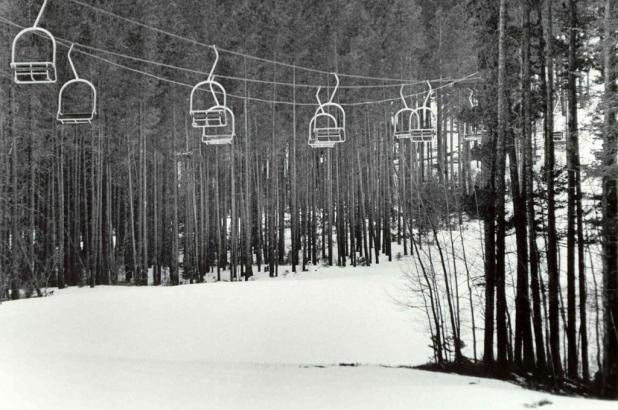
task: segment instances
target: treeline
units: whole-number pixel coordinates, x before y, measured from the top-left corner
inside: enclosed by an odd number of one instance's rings
[[[616,398],[618,382],[616,350],[616,277],[616,203],[615,72],[614,55],[616,50],[615,7],[612,2],[550,1],[522,1],[515,4],[503,0],[499,2],[471,1],[470,6],[475,22],[475,34],[481,72],[486,81],[482,83],[479,102],[487,134],[482,143],[488,154],[482,159],[483,179],[478,192],[483,201],[485,273],[483,363],[500,375],[515,371],[548,381],[555,388],[571,384]],[[596,241],[602,245],[603,281],[602,303],[587,287],[595,279],[591,264],[586,262],[590,225],[584,218],[582,179],[579,136],[580,130],[579,108],[587,103],[582,84],[590,71],[601,74],[606,84],[598,107],[605,119],[597,131],[604,144],[596,169],[586,169],[588,177],[603,179],[602,197],[592,198],[602,204],[601,233]],[[509,231],[514,231],[516,264],[509,273],[506,239]],[[541,124],[543,162],[536,167],[534,124]],[[590,363],[589,325],[594,329],[598,350],[595,363]],[[566,259],[561,270],[560,233],[566,232]],[[509,303],[508,281],[511,274],[514,279],[514,304]],[[564,168],[556,163],[556,152],[565,152]],[[566,208],[566,220],[563,227],[558,218],[563,203]],[[592,303],[598,303],[595,318],[588,317]],[[563,103],[564,111],[556,117],[556,106]],[[557,124],[558,118],[566,118],[566,124]],[[514,306],[514,319],[508,310]],[[565,192],[560,192],[563,179]]]

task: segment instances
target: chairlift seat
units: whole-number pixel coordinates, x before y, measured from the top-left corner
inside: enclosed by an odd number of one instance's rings
[[[312,135],[309,141],[309,145],[314,148],[332,148],[338,143],[345,141],[345,132],[343,128],[337,127],[326,127],[322,128],[314,128]]]
[[[436,134],[434,129],[430,128],[418,128],[410,130],[411,136],[412,141],[417,142],[432,142]]]
[[[405,139],[410,139],[412,138],[412,134],[410,130],[406,130],[408,131],[396,131],[394,134],[395,138],[400,139],[398,140]]]
[[[94,113],[62,113],[57,115],[57,119],[63,124],[82,124],[91,123],[94,118]]]
[[[207,135],[203,135],[202,138],[202,142],[206,145],[228,145],[232,143],[233,139],[233,135],[219,135],[215,136]]]
[[[313,148],[332,148],[337,144],[334,142],[313,142],[309,145]]]
[[[309,145],[310,147],[315,149],[320,148],[332,148],[337,144],[333,142],[310,142]]]
[[[50,62],[21,62],[19,63],[12,63],[11,66],[14,72],[14,79],[16,83],[32,84],[33,83],[54,83],[56,80],[56,72],[54,64]]]
[[[208,134],[205,127],[203,128],[202,135],[202,142],[206,145],[228,145],[232,143],[234,137],[234,133],[226,133],[220,132],[222,133]]]
[[[482,134],[480,133],[468,133],[464,135],[464,141],[477,142],[482,140]]]

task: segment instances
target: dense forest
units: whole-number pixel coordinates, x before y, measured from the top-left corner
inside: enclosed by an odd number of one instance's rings
[[[409,289],[422,299],[436,364],[466,369],[471,363],[500,378],[516,373],[554,390],[569,389],[618,399],[618,209],[616,44],[617,8],[613,1],[507,0],[431,0],[238,1],[50,0],[38,24],[51,32],[57,41],[56,82],[48,84],[16,85],[11,67],[11,42],[20,29],[35,23],[42,0],[0,0],[0,205],[0,300],[44,295],[52,287],[112,285],[172,285],[227,280],[250,280],[256,271],[267,271],[270,276],[305,270],[309,265],[370,265],[410,256]],[[189,114],[191,87],[209,77],[210,70],[227,91],[227,105],[235,115],[235,135],[230,145],[205,145]],[[97,118],[90,124],[62,124],[57,121],[58,92],[77,73],[96,87]],[[330,149],[307,145],[309,123],[316,110],[318,89],[346,110],[345,141]],[[427,101],[433,112],[433,139],[420,143],[397,135],[397,113],[403,106],[420,107]],[[50,47],[34,35],[25,48]],[[72,44],[72,70],[67,57]],[[76,95],[77,104],[89,94]]]

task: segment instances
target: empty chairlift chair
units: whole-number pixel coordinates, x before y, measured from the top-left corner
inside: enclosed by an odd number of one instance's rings
[[[319,105],[309,124],[309,137],[308,144],[313,148],[332,148],[338,143],[345,142],[345,123],[346,121],[344,109],[340,104],[333,102],[334,98],[339,86],[339,79],[336,73],[333,73],[336,79],[336,84],[328,102],[322,103],[319,97],[321,87],[319,87],[316,93],[316,98]]]
[[[310,128],[309,145],[314,148],[333,148],[337,143],[345,142],[345,128],[340,126],[335,115],[325,112],[329,107],[324,107],[326,106],[321,106],[316,112],[310,122]]]
[[[416,119],[416,126],[413,121],[413,126],[410,131],[411,133],[411,141],[420,143],[433,141],[436,135],[436,130],[435,126],[436,122],[435,115],[430,107],[430,98],[433,92],[430,82],[428,80],[429,90],[422,106],[417,107],[415,111]]]
[[[202,143],[209,145],[220,145],[231,144],[235,135],[235,117],[233,112],[227,105],[227,95],[223,86],[218,82],[214,80],[214,71],[219,59],[219,55],[217,49],[213,46],[215,52],[216,58],[209,75],[208,79],[199,83],[192,88],[190,99],[190,114],[192,121],[192,127],[202,129]],[[212,103],[207,103],[199,100],[197,92],[200,90],[209,93],[212,98]]]
[[[59,92],[58,99],[58,105],[57,120],[63,124],[82,124],[91,123],[96,114],[97,106],[97,94],[96,89],[90,81],[80,78],[74,66],[71,56],[74,47],[72,44],[68,53],[69,63],[75,78],[63,84]]]
[[[554,107],[553,113],[554,117],[553,121],[554,123],[553,140],[555,145],[562,145],[566,144],[566,132],[565,132],[567,120],[566,116],[562,114],[560,95],[559,94]]]
[[[33,26],[22,30],[16,35],[12,43],[11,52],[11,61],[10,65],[13,72],[15,82],[19,84],[48,83],[56,83],[56,41],[54,37],[48,30],[38,27],[39,22],[46,6],[48,0],[44,0],[43,4],[40,10]],[[39,52],[33,52],[32,45],[33,40],[39,43],[37,46]]]
[[[405,107],[396,112],[392,119],[393,130],[395,138],[400,139],[412,139],[412,129],[418,128],[418,115],[415,110],[409,107],[403,94],[404,86],[403,84],[400,89],[400,96],[404,106]]]
[[[480,125],[476,125],[471,123],[469,124],[465,124],[464,133],[464,141],[473,142],[481,142],[482,138],[485,133],[484,128]],[[471,106],[471,110],[476,111],[478,110],[478,106],[473,99],[474,90],[470,89],[469,101]],[[478,119],[475,120],[478,121]]]

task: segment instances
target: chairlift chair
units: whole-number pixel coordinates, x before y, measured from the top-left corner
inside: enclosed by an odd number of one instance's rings
[[[429,87],[429,90],[422,106],[418,107],[414,111],[417,119],[416,126],[410,129],[411,137],[411,141],[421,143],[433,141],[436,135],[436,127],[435,129],[436,120],[435,115],[430,107],[430,98],[433,92],[430,81],[426,81]]]
[[[61,88],[58,95],[58,105],[57,120],[62,124],[80,124],[91,123],[96,114],[97,104],[97,94],[96,89],[90,81],[80,78],[74,66],[71,56],[74,46],[75,45],[71,45],[68,54],[69,63],[75,78],[65,83]],[[87,88],[90,92],[91,97],[89,101],[82,101],[82,104],[76,109],[67,110],[67,98],[73,93],[77,93],[80,88]]]
[[[331,148],[335,146],[335,144],[345,141],[345,128],[339,127],[336,117],[326,112],[319,112],[319,108],[310,122],[309,129],[309,145],[314,148]]]
[[[231,144],[235,135],[235,117],[231,109],[225,106],[214,106],[207,110],[204,115],[207,125],[199,128],[202,128],[202,142],[207,145],[222,145]]]
[[[345,111],[341,105],[333,102],[334,97],[339,87],[339,80],[337,74],[333,73],[336,79],[336,84],[328,102],[322,103],[319,97],[321,87],[319,87],[316,93],[316,98],[319,105],[309,124],[309,135],[308,144],[313,148],[332,148],[338,143],[345,142],[346,137],[345,132]]]
[[[49,83],[55,83],[57,78],[56,73],[56,52],[57,46],[55,38],[48,30],[38,27],[39,22],[46,6],[48,0],[44,0],[40,10],[33,26],[22,30],[16,35],[12,43],[11,52],[11,61],[10,66],[13,72],[15,83],[20,84]],[[28,46],[26,43],[32,35],[39,36],[44,39],[48,39],[51,44],[51,48],[48,59],[39,59],[19,57],[17,51]]]
[[[432,110],[427,107],[422,106],[415,109],[415,114],[419,120],[416,122],[418,125],[410,130],[411,136],[411,140],[414,142],[418,142],[420,143],[433,141],[436,136],[436,129],[434,125],[436,122],[435,117]],[[421,113],[423,113],[425,117],[421,118]]]
[[[566,135],[565,130],[567,121],[560,108],[560,95],[558,95],[558,98],[555,104],[553,112],[554,118],[554,130],[552,136],[555,145],[562,145],[566,144]]]
[[[413,121],[418,120],[418,116],[415,110],[409,107],[403,93],[404,85],[402,85],[400,89],[400,96],[404,106],[403,108],[396,112],[392,118],[393,132],[396,139],[412,139],[412,129],[417,127],[413,126]]]
[[[464,130],[464,141],[475,142],[480,142],[485,132],[484,128],[481,126],[469,124],[466,124]],[[474,90],[470,89],[469,101],[472,109],[476,108],[478,105],[474,102],[473,98]]]
[[[193,87],[190,97],[190,114],[192,121],[192,127],[202,129],[202,143],[209,145],[218,145],[231,144],[235,135],[235,117],[233,112],[227,105],[227,95],[223,86],[218,82],[214,80],[214,71],[219,59],[219,54],[217,48],[213,46],[216,58],[209,74],[208,79],[199,83]],[[207,85],[215,105],[208,107],[198,107],[196,92],[201,88],[205,88]],[[221,99],[216,95],[221,94]]]

